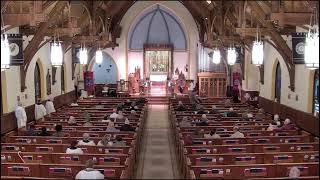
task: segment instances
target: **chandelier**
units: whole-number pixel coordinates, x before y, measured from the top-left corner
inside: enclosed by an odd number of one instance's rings
[[[102,52],[100,48],[96,51],[96,58],[95,56],[96,60],[96,63],[100,65],[102,63],[103,59]]]
[[[9,43],[7,38],[7,34],[2,34],[1,37],[1,71],[4,71],[5,69],[9,69],[10,61],[10,52]]]
[[[234,47],[229,47],[231,48],[228,48],[227,54],[228,52],[227,56],[227,60],[229,65],[234,65],[236,61],[236,51]]]
[[[319,31],[317,21],[317,16],[316,11],[314,11],[311,16],[310,27],[311,25],[311,27],[308,32],[306,38],[305,50],[304,54],[305,66],[310,69],[318,69],[319,67]],[[312,23],[312,19],[313,21],[313,26]]]
[[[51,45],[51,64],[56,67],[62,66],[63,62],[63,56],[61,44],[58,40],[58,42],[54,41]]]
[[[87,64],[88,57],[87,50],[85,47],[81,47],[80,52],[80,64],[85,65]]]
[[[213,58],[212,56],[213,63],[218,64],[220,63],[221,55],[220,56],[220,51],[217,49],[216,48],[213,52]]]
[[[253,43],[252,52],[252,64],[256,65],[257,66],[261,66],[263,63],[263,58],[264,54],[263,49],[263,41],[262,43],[261,38],[259,41],[258,34],[258,27],[257,30],[257,34],[256,39]]]

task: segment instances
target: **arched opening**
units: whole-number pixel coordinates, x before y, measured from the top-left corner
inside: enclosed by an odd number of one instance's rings
[[[34,73],[34,81],[35,97],[35,104],[37,101],[37,99],[41,99],[41,77],[40,68],[38,63],[36,63]]]
[[[314,79],[313,94],[313,113],[315,116],[319,116],[319,72],[317,69],[316,72],[314,74]]]
[[[61,68],[61,93],[62,95],[65,91],[65,82],[64,69],[64,65],[62,65]]]
[[[281,101],[281,67],[279,61],[276,68],[275,81],[275,100],[280,103]]]
[[[92,65],[92,70],[94,74],[94,83],[97,84],[116,84],[118,77],[118,71],[117,66],[115,62],[112,57],[107,54],[103,52],[103,60],[101,64],[99,65],[94,62],[93,67]]]

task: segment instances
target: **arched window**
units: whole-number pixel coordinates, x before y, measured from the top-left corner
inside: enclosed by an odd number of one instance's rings
[[[276,68],[275,84],[275,98],[278,100],[276,101],[280,103],[281,97],[281,69],[279,61]]]
[[[65,87],[64,74],[64,65],[62,65],[61,68],[61,94],[65,92]]]
[[[36,100],[41,98],[41,84],[40,69],[38,63],[36,63],[34,73],[34,84],[35,88],[34,86],[35,92],[35,104],[36,102],[38,101]]]
[[[318,115],[319,113],[319,72],[317,69],[314,76],[314,81],[313,96],[313,113],[314,115]]]

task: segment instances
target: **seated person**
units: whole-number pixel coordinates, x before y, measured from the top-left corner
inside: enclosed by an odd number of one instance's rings
[[[234,133],[229,137],[233,138],[244,138],[244,134],[239,131],[239,127],[235,126],[233,129]]]
[[[118,111],[118,114],[116,118],[115,122],[124,122],[124,116],[122,111]]]
[[[205,114],[208,112],[206,111],[205,111],[203,106],[199,104],[197,106],[197,110],[196,114]]]
[[[131,106],[131,102],[130,99],[127,99],[125,103],[124,102],[124,107],[127,108]]]
[[[278,127],[278,126],[276,122],[269,123],[269,127],[268,125],[267,131],[272,131],[279,128]]]
[[[183,105],[182,101],[179,101],[178,104],[177,109],[176,107],[175,111],[185,111],[188,109]]]
[[[292,121],[288,118],[286,118],[282,127],[279,129],[280,131],[293,130],[295,129],[295,125],[292,123],[290,122]]]
[[[216,133],[216,129],[214,129],[208,134],[204,134],[204,138],[212,138],[213,139],[220,138],[220,135]]]
[[[233,94],[233,103],[240,103],[241,101],[239,99],[239,95],[240,94],[237,93]]]
[[[128,118],[133,119],[131,118],[135,118],[137,114],[135,110],[131,110],[129,116],[128,114]]]
[[[68,121],[68,125],[71,126],[76,126],[77,124],[76,119],[75,121],[75,117],[71,116],[70,116]]]
[[[200,122],[197,122],[196,125],[199,126],[208,126],[209,125],[208,120],[205,114],[203,114],[200,120]]]
[[[300,177],[301,173],[301,172],[297,166],[294,166],[290,168],[289,175],[290,178],[296,178]]]
[[[88,112],[85,112],[84,119],[85,117],[84,121],[85,119],[85,124],[84,122],[83,126],[92,126],[94,125],[90,122],[91,116]]]
[[[209,114],[219,114],[219,110],[218,112],[216,105],[212,105],[212,108],[209,112]]]
[[[75,179],[102,179],[102,180],[106,177],[103,176],[105,175],[100,172],[100,171],[93,169],[94,163],[95,162],[91,159],[89,159],[88,161],[87,159],[85,166],[86,168],[77,173],[77,176],[76,174]]]
[[[47,131],[46,127],[42,127],[41,130],[41,132],[37,135],[40,136],[51,136],[51,134]]]
[[[35,125],[30,125],[30,126],[25,135],[28,136],[37,136],[37,132],[35,130]]]
[[[235,111],[234,113],[234,109],[232,108],[233,107],[229,108],[229,110],[226,114],[227,117],[238,117],[238,115]]]
[[[124,102],[120,102],[122,103],[118,104],[116,110],[118,111],[122,111],[124,108]]]
[[[93,142],[95,141],[90,140],[90,135],[88,133],[84,133],[83,135],[83,139],[78,142],[78,146],[83,146],[84,145],[89,146],[93,146],[97,145]]]
[[[187,127],[191,126],[191,122],[189,120],[187,116],[185,116],[185,118],[184,116],[179,124],[180,127]]]
[[[115,120],[116,119],[118,115],[116,109],[113,109],[113,113],[109,116],[110,119]]]
[[[126,146],[126,142],[122,140],[122,137],[121,136],[117,136],[116,139],[113,144],[115,146]]]
[[[278,114],[275,114],[273,119],[275,122],[280,121],[280,118]]]
[[[84,154],[84,153],[81,148],[77,147],[77,141],[72,141],[70,146],[68,149],[67,147],[66,154]]]
[[[230,99],[226,99],[224,103],[224,106],[227,107],[231,107],[231,100]]]
[[[97,145],[98,146],[113,146],[113,142],[111,140],[111,135],[110,134],[106,134],[102,139],[102,140],[99,141]]]
[[[115,128],[114,122],[110,121],[108,124],[106,131],[109,132],[119,132],[120,130]]]
[[[57,131],[53,134],[53,136],[58,137],[62,137],[66,136],[66,134],[62,132],[62,125],[59,124],[55,126],[55,130]]]
[[[258,111],[258,112],[255,117],[256,120],[261,120],[265,119],[265,115],[263,107],[262,109],[261,107]]]
[[[253,116],[253,115],[250,111],[249,109],[246,109],[244,113],[242,113],[242,118],[252,118]]]
[[[128,119],[127,117],[124,123],[125,124],[120,127],[120,131],[135,131],[135,128],[130,125],[130,121]]]

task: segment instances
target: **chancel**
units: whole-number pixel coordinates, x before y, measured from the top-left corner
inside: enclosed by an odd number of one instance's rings
[[[186,1],[79,0],[63,1],[13,1],[3,0],[1,7],[1,179],[199,179],[253,179],[258,180],[319,179],[319,1],[246,1],[210,1],[206,0]]]

